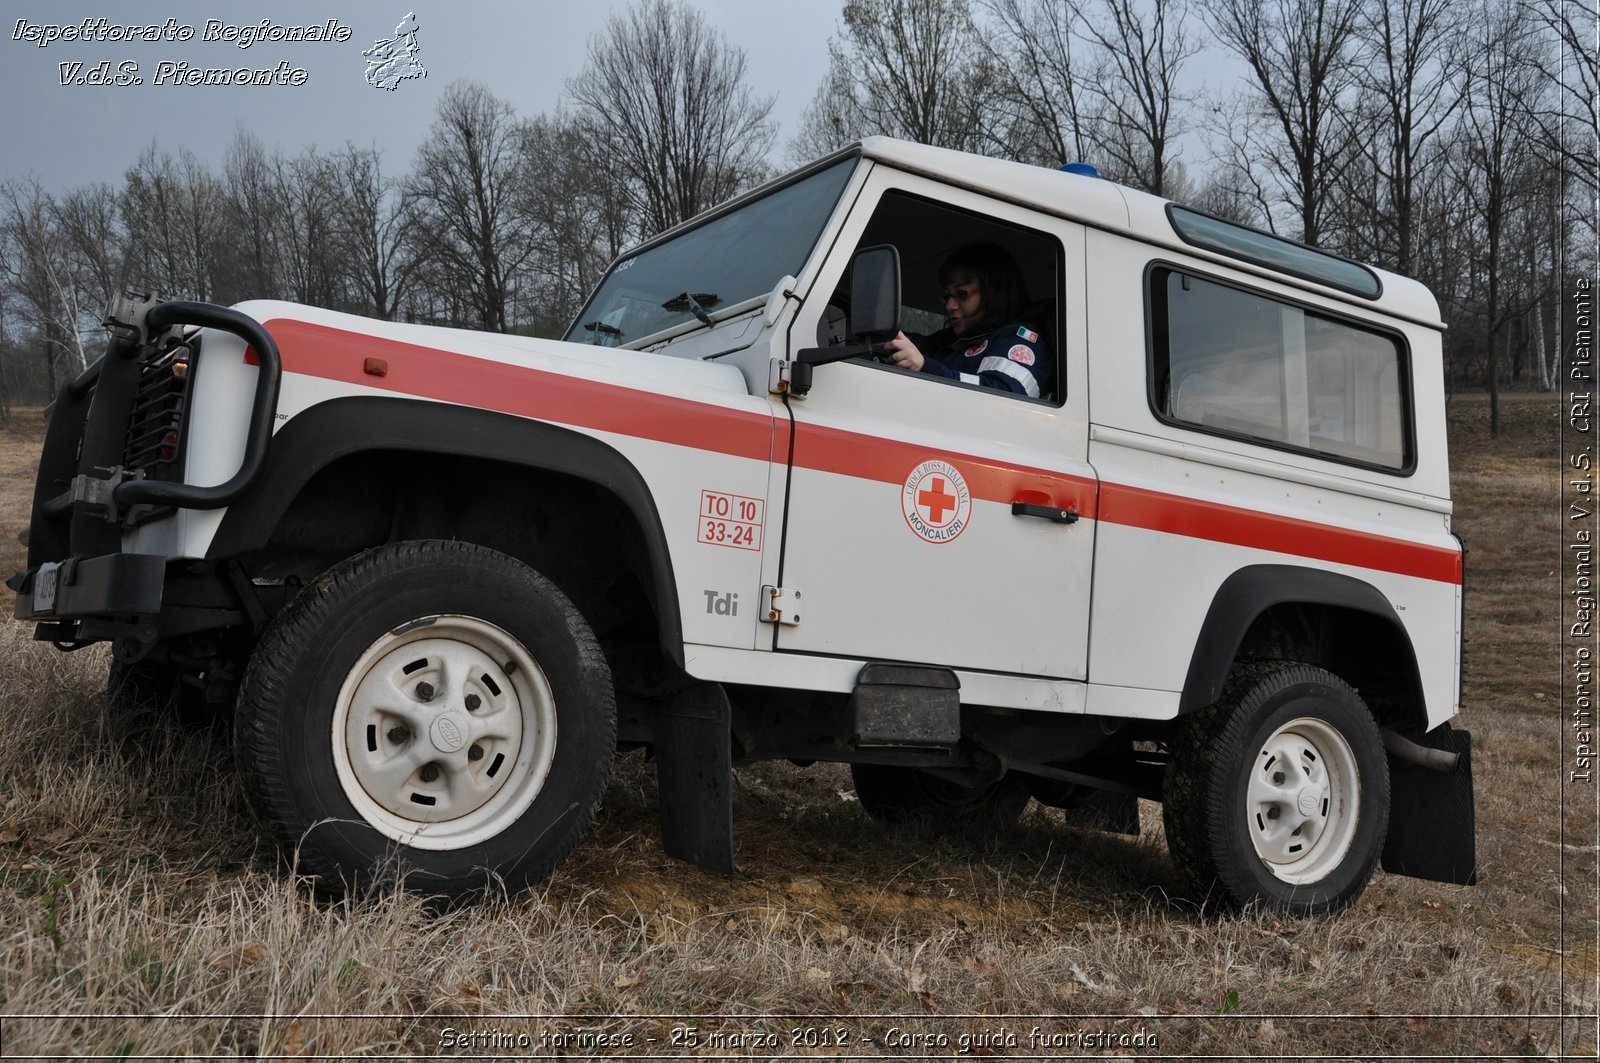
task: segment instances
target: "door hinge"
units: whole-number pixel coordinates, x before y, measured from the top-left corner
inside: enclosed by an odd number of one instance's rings
[[[797,363],[774,357],[769,364],[769,394],[785,395],[802,400],[809,389],[809,374],[810,366],[801,366]],[[797,387],[796,373],[797,367],[805,377],[805,385]]]
[[[761,622],[793,626],[800,622],[800,608],[801,592],[795,589],[764,585],[762,589],[761,604]]]

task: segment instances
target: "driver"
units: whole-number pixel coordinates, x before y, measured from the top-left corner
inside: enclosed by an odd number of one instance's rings
[[[1039,327],[1024,318],[1028,291],[1020,268],[1012,254],[994,243],[973,243],[955,250],[938,270],[948,328],[930,336],[909,336],[902,331],[886,344],[889,361],[900,367],[1037,398],[1049,394],[1053,384],[1054,356],[1044,348]]]

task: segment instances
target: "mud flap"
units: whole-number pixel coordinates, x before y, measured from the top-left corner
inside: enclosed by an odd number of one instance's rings
[[[1418,745],[1459,755],[1455,770],[1446,774],[1390,757],[1391,805],[1388,833],[1381,859],[1382,867],[1389,873],[1454,884],[1473,885],[1477,883],[1475,847],[1475,815],[1470,760],[1471,740],[1469,731],[1451,729],[1447,723],[1416,740]]]
[[[712,871],[730,874],[735,872],[731,810],[731,708],[722,686],[712,683],[701,683],[665,701],[656,719],[656,746],[663,846],[668,855]]]

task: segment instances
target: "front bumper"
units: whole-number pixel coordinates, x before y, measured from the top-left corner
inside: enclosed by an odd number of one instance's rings
[[[41,456],[28,535],[28,569],[5,583],[16,594],[14,616],[38,622],[37,638],[74,645],[134,636],[147,647],[155,639],[234,622],[240,606],[222,576],[178,558],[121,552],[129,530],[179,509],[216,509],[232,504],[258,480],[270,440],[281,375],[281,360],[273,339],[258,322],[235,310],[198,303],[123,299],[114,304],[106,322],[113,332],[105,354],[59,392]],[[188,445],[185,414],[192,397],[187,383],[201,354],[198,331],[206,327],[243,338],[259,364],[241,466],[229,480],[211,487],[181,483],[182,452]]]
[[[157,555],[113,554],[95,557],[70,557],[63,561],[40,564],[15,580],[16,599],[14,615],[18,620],[49,620],[159,615],[162,609],[167,559]]]

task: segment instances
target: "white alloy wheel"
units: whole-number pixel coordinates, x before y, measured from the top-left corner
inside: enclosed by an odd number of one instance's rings
[[[1248,832],[1256,852],[1273,875],[1288,884],[1318,883],[1345,859],[1355,837],[1360,799],[1359,769],[1351,746],[1338,730],[1323,720],[1304,717],[1288,721],[1268,735],[1257,754],[1247,787],[1245,813],[1248,819]]]
[[[465,848],[493,838],[516,822],[540,793],[555,757],[557,734],[555,701],[546,675],[521,642],[496,625],[464,615],[448,614],[422,619],[387,632],[368,647],[347,674],[338,695],[332,719],[333,762],[345,795],[363,819],[383,835],[416,849],[440,851]]]

